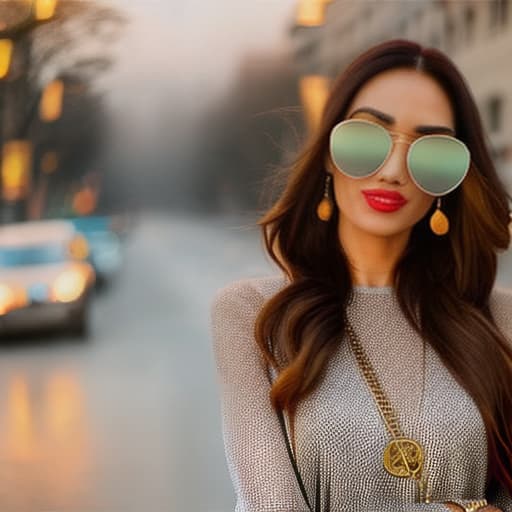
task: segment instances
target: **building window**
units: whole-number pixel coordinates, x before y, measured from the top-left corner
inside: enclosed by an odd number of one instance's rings
[[[465,37],[466,43],[471,43],[474,38],[475,24],[475,12],[473,6],[467,6],[464,13],[464,17]]]
[[[498,96],[494,96],[489,99],[487,105],[488,114],[489,130],[491,132],[498,132],[502,129],[503,109],[503,101],[502,97]]]

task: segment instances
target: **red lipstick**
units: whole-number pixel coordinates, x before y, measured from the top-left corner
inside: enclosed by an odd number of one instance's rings
[[[382,189],[367,189],[362,191],[369,206],[376,210],[383,212],[392,212],[398,210],[408,202],[399,192]]]

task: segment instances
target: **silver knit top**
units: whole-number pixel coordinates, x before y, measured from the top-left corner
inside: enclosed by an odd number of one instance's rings
[[[356,286],[347,314],[357,336],[364,348],[397,415],[404,434],[420,442],[425,450],[424,466],[432,488],[432,503],[417,503],[417,485],[410,479],[392,476],[383,468],[382,453],[390,437],[347,340],[340,344],[319,387],[298,406],[295,429],[298,465],[312,509],[316,511],[315,478],[319,471],[321,486],[319,501],[321,511],[326,510],[329,499],[331,512],[423,511],[440,512],[449,510],[443,503],[451,498],[484,499],[487,468],[487,448],[485,427],[475,403],[453,377],[432,348],[420,338],[408,323],[400,308],[392,287],[372,287]],[[237,280],[218,290],[211,304],[211,328],[221,404],[222,429],[227,465],[236,495],[235,512],[308,512],[294,474],[278,418],[269,401],[270,385],[263,360],[254,339],[254,321],[263,303],[289,282],[283,275]],[[512,344],[512,290],[494,287],[489,306],[498,325]],[[512,499],[505,489],[500,489],[498,496],[491,504],[508,512],[512,512]],[[330,482],[330,495],[324,490]]]

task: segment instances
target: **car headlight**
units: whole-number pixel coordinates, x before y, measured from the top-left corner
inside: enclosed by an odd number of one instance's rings
[[[15,302],[15,295],[12,289],[8,285],[4,284],[0,284],[0,314],[4,314],[11,310]]]
[[[71,302],[79,298],[85,290],[87,282],[84,273],[81,272],[75,269],[71,269],[63,272],[57,277],[53,285],[53,294],[56,300],[60,302]]]

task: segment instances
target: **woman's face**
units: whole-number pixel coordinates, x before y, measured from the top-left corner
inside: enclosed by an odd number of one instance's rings
[[[395,143],[387,160],[377,173],[369,177],[356,179],[346,176],[337,169],[328,156],[325,169],[332,174],[336,202],[339,210],[339,230],[345,230],[345,234],[360,231],[377,236],[393,236],[410,230],[427,212],[436,198],[424,192],[415,185],[408,173],[406,161],[407,152],[410,146],[402,140]],[[450,99],[435,80],[426,74],[412,69],[401,68],[384,71],[373,77],[361,87],[349,106],[346,118],[350,117],[371,120],[393,131],[404,133],[411,137],[410,142],[426,133],[416,133],[415,127],[422,125],[429,125],[454,129],[454,119]],[[370,206],[362,191],[369,189],[381,189],[398,192],[407,200],[404,206],[394,211],[381,211]],[[351,116],[352,112],[362,107],[369,107],[391,117],[392,121],[388,123],[369,113],[361,112]],[[431,133],[451,134],[446,131],[436,130]]]

